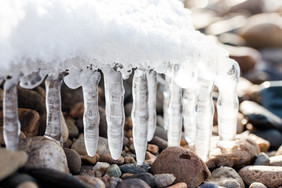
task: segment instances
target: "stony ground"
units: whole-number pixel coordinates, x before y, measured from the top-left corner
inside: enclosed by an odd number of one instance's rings
[[[189,146],[185,140],[181,139],[181,147],[167,147],[167,139],[166,132],[163,128],[162,105],[162,86],[159,87],[157,99],[157,129],[154,137],[148,145],[146,155],[146,164],[137,167],[132,136],[132,122],[130,116],[132,106],[131,79],[125,80],[124,85],[126,90],[125,97],[125,110],[126,116],[124,145],[121,157],[117,160],[111,159],[107,142],[107,128],[105,116],[103,86],[103,80],[101,81],[99,90],[100,136],[97,154],[93,157],[87,156],[85,148],[83,134],[83,100],[80,89],[72,90],[63,85],[62,92],[64,121],[63,148],[55,142],[42,137],[45,130],[46,117],[44,84],[32,90],[18,88],[19,106],[19,118],[22,126],[20,140],[20,151],[8,151],[4,148],[2,108],[3,91],[0,87],[0,143],[3,148],[0,149],[0,187],[16,187],[25,188],[48,187],[171,187],[179,188],[190,187],[250,187],[254,188],[273,187],[282,187],[282,94],[282,83],[277,83],[275,87],[270,85],[265,81],[282,80],[282,16],[282,6],[267,6],[267,0],[247,0],[237,4],[235,0],[222,0],[204,9],[193,9],[194,22],[196,27],[207,34],[212,35],[230,52],[230,56],[238,61],[241,69],[241,76],[238,87],[240,106],[237,129],[236,146],[230,150],[221,149],[216,147],[217,133],[217,113],[214,118],[212,148],[209,160],[204,163],[193,151],[193,147]],[[217,92],[216,88],[213,95],[216,102]],[[191,3],[186,5],[192,7]]]

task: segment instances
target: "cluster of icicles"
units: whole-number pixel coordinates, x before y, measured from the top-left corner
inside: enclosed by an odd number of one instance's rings
[[[178,86],[171,75],[175,75],[178,70],[178,65],[172,65],[167,74],[166,79],[164,93],[164,112],[165,126],[168,131],[168,146],[179,146],[182,132],[182,116],[184,120],[185,137],[189,144],[195,144],[196,151],[203,159],[207,159],[209,154],[213,116],[213,110],[212,93],[214,83],[220,91],[218,102],[218,112],[220,144],[224,147],[231,146],[236,133],[236,115],[238,108],[238,102],[236,96],[236,85],[238,77],[238,68],[236,62],[231,61],[229,72],[224,72],[225,77],[216,76],[220,78],[220,82],[206,78],[201,73],[196,76],[192,76],[191,85],[195,86],[184,90]],[[83,119],[84,127],[84,137],[86,149],[89,156],[95,155],[98,144],[99,131],[98,88],[101,73],[90,65],[84,70],[75,68],[59,73],[49,73],[48,77],[45,71],[41,70],[35,71],[28,75],[23,75],[10,77],[6,77],[4,85],[4,137],[7,149],[13,150],[17,150],[20,131],[20,125],[17,112],[17,88],[18,82],[21,87],[31,89],[38,86],[45,78],[47,118],[45,137],[50,138],[62,143],[62,130],[61,126],[62,122],[61,103],[60,89],[62,80],[72,89],[82,86],[84,100],[85,106]],[[133,124],[133,134],[134,144],[138,165],[143,164],[148,141],[152,140],[156,126],[156,108],[157,74],[155,70],[147,70],[143,68],[137,68],[134,72],[133,83],[132,87],[133,93],[133,107],[131,116]],[[108,141],[110,151],[113,159],[117,159],[120,157],[123,145],[124,127],[125,118],[124,111],[124,91],[122,74],[119,70],[120,64],[113,67],[105,67],[101,70],[104,76],[105,88],[106,110],[106,117],[108,129]],[[64,77],[67,72],[69,74]]]
[[[85,144],[88,155],[94,156],[98,145],[99,123],[98,98],[98,86],[101,71],[104,75],[107,123],[109,148],[113,159],[118,159],[121,154],[123,143],[123,131],[125,119],[123,102],[124,96],[123,78],[129,75],[135,68],[132,88],[133,98],[133,105],[132,114],[134,146],[138,164],[142,165],[145,157],[147,141],[152,139],[156,126],[156,100],[157,78],[158,73],[165,74],[164,107],[164,120],[168,133],[168,146],[176,146],[180,144],[183,122],[185,130],[185,137],[189,144],[195,144],[196,153],[206,160],[209,154],[214,108],[213,110],[212,91],[215,84],[218,88],[219,94],[217,104],[220,146],[229,147],[233,145],[236,132],[238,105],[236,90],[239,73],[238,63],[228,58],[228,53],[206,37],[194,29],[191,22],[189,12],[178,0],[114,0],[93,1],[83,0],[27,0],[21,1],[13,0],[3,3],[3,15],[0,20],[5,26],[0,32],[0,83],[4,81],[4,138],[7,149],[17,150],[20,131],[20,125],[17,112],[17,89],[18,83],[22,88],[32,89],[45,80],[47,117],[45,137],[51,138],[62,144],[62,120],[60,87],[63,80],[69,88],[74,88],[82,87],[84,99],[84,115],[83,119]],[[19,2],[23,2],[21,6],[16,6]]]

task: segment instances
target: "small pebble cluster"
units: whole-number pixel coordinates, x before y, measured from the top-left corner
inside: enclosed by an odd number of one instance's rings
[[[164,128],[163,111],[163,100],[162,85],[159,85],[157,95],[157,127],[154,137],[148,144],[145,163],[141,166],[137,166],[132,134],[132,122],[131,117],[132,103],[131,78],[124,81],[125,93],[125,113],[126,117],[122,156],[117,160],[112,159],[108,147],[103,80],[99,89],[99,113],[101,118],[99,128],[99,143],[96,155],[92,157],[88,156],[85,147],[83,133],[83,123],[82,119],[84,110],[81,88],[73,90],[62,84],[62,110],[65,118],[62,125],[64,146],[62,147],[56,142],[43,137],[46,125],[45,86],[41,85],[32,90],[28,90],[18,87],[19,119],[22,125],[20,138],[19,151],[9,151],[4,148],[2,107],[3,95],[3,84],[0,89],[0,187],[6,188],[71,187],[89,188],[94,187],[120,188],[135,187],[139,188],[156,187],[184,188],[189,187],[211,188],[224,187],[276,188],[282,186],[282,106],[281,102],[282,94],[282,82],[267,82],[282,79],[281,64],[282,38],[281,18],[282,4],[272,9],[265,5],[271,0],[246,0],[240,3],[232,0],[223,0],[218,3],[212,0],[208,6],[209,10],[201,8],[194,8],[191,2],[186,1],[185,5],[192,9],[192,13],[196,27],[208,34],[213,35],[230,51],[230,57],[236,59],[240,66],[242,74],[238,86],[238,92],[240,104],[237,129],[236,146],[230,149],[217,148],[217,118],[215,112],[213,131],[212,147],[209,159],[205,162],[195,154],[193,146],[191,146],[182,138],[180,147],[167,147],[167,133]],[[215,89],[213,96],[215,101],[218,93]]]

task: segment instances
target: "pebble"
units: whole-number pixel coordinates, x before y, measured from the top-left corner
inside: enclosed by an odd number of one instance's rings
[[[36,167],[34,168],[27,168],[25,169],[26,173],[27,173],[33,177],[37,180],[44,185],[44,187],[69,187],[90,188],[91,187],[77,178],[69,174],[65,173],[49,168]]]
[[[242,187],[240,188],[245,188],[244,182],[237,172],[232,168],[228,167],[221,167],[214,170],[213,171],[210,177],[207,181],[207,182],[209,181],[217,183],[219,186],[233,188]]]
[[[258,14],[248,18],[246,23],[244,27],[239,31],[239,33],[247,42],[250,46],[257,48],[273,47],[280,46],[282,45],[282,37],[281,39],[282,31],[281,24],[282,20],[281,16],[278,14],[273,13],[271,14],[264,13],[262,14]]]
[[[278,187],[282,185],[282,167],[270,166],[261,166],[255,165],[257,166],[247,166],[243,168],[239,171],[239,174],[244,181],[248,186],[252,184],[254,182],[259,182],[263,184],[267,187],[271,188]]]
[[[26,138],[19,141],[19,150],[23,150],[27,153],[29,157],[27,162],[25,166],[29,168],[34,167],[42,167],[54,169],[63,172],[68,173],[69,171],[66,156],[63,149],[62,148],[58,143],[54,141],[41,136],[36,137]]]
[[[131,187],[138,188],[150,188],[150,187],[147,183],[140,179],[127,179],[125,180],[124,180],[118,184],[117,188],[127,188]]]
[[[279,156],[273,156],[269,158],[270,162],[269,163],[270,166],[282,166],[282,155],[277,155]]]
[[[254,163],[254,165],[269,165],[270,160],[267,154],[263,152],[261,152],[257,157]]]
[[[150,142],[148,143],[153,144],[154,144],[158,146],[160,151],[161,151],[168,147],[168,145],[167,141],[157,136],[154,136]]]
[[[153,144],[148,144],[147,146],[147,150],[152,153],[155,154],[157,154],[159,150],[158,146]]]
[[[71,173],[75,174],[79,174],[81,166],[81,158],[80,156],[75,150],[67,148],[64,148],[64,152],[65,152],[68,164],[68,166],[70,170]]]
[[[78,175],[82,175],[95,176],[95,173],[93,169],[93,166],[87,165],[82,165],[80,170],[80,174]]]
[[[173,174],[176,178],[175,183],[184,182],[190,187],[196,187],[202,183],[206,179],[210,176],[210,172],[205,163],[193,152],[189,150],[179,147],[169,147],[163,151],[157,158],[151,166],[151,170],[153,174],[159,174],[166,173]]]
[[[74,176],[77,178],[90,186],[96,188],[106,188],[105,183],[99,178],[94,177],[86,175],[77,175],[79,176]]]
[[[150,187],[154,187],[155,185],[155,178],[152,174],[148,173],[141,173],[139,174],[134,174],[130,176],[125,176],[124,179],[131,179],[133,178],[140,179],[146,182]]]
[[[109,177],[113,177],[117,178],[121,176],[122,174],[119,167],[117,166],[119,165],[113,164],[108,168],[107,167],[106,173]]]
[[[105,162],[97,162],[95,166],[93,168],[94,171],[98,170],[104,172],[102,171],[106,171],[110,166],[110,164]]]
[[[255,141],[250,138],[247,138],[243,136],[239,136],[235,139],[236,144],[233,148],[229,149],[227,149],[215,147],[211,149],[210,157],[206,163],[209,168],[217,168],[221,166],[226,166],[230,167],[239,168],[245,166],[246,164],[250,164],[251,161],[255,159],[255,157],[260,153],[259,148]]]
[[[159,126],[156,126],[156,130],[155,131],[154,136],[157,136],[161,138],[166,141],[168,140],[167,135],[167,131],[163,128]]]
[[[146,164],[145,164],[141,166],[137,165],[137,163],[130,163],[128,164],[124,164],[120,166],[119,166],[122,173],[130,173],[134,174],[145,173],[149,171],[149,166]]]
[[[75,104],[74,105],[70,110],[70,113],[69,113],[71,117],[75,118],[79,118],[83,117],[84,109],[84,104],[83,102],[79,102]]]
[[[270,146],[270,142],[258,136],[253,134],[249,134],[248,137],[249,138],[256,142],[257,145],[259,146],[260,152],[267,152]]]
[[[267,188],[265,185],[259,182],[255,182],[253,183],[248,187],[251,188]]]
[[[147,151],[146,150],[145,159],[147,160],[145,160],[148,164],[152,165],[155,160],[157,157],[151,153]]]
[[[168,188],[187,188],[188,187],[186,183],[182,182],[178,182],[180,183],[177,183],[171,186],[166,187]]]
[[[79,133],[79,131],[77,127],[71,119],[67,119],[65,120],[66,124],[67,128],[68,128],[69,134],[69,138],[74,138],[78,137]]]
[[[100,157],[100,155],[98,154],[96,154],[92,157],[90,157],[90,156],[86,154],[87,155],[83,155],[82,154],[81,159],[84,165],[85,164],[89,164],[94,165],[99,161]]]
[[[102,162],[106,162],[112,164],[116,164],[120,165],[124,164],[124,159],[121,155],[119,159],[115,160],[112,158],[110,154],[100,154],[100,160],[98,161]]]
[[[4,179],[12,174],[20,168],[26,163],[28,159],[28,155],[23,151],[13,151],[7,150],[3,148],[0,148],[0,159],[1,163],[0,174],[0,181]]]
[[[197,188],[218,188],[222,186],[219,186],[215,183],[210,182],[206,182],[202,184]]]
[[[268,141],[269,141],[270,145],[269,149],[272,150],[277,150],[282,144],[282,133],[279,131],[275,129],[260,130],[258,129],[256,130],[251,131],[251,133],[256,135]]]
[[[117,185],[121,182],[122,182],[122,179],[120,178],[113,178],[112,180],[111,178],[110,184],[110,188],[114,188],[118,186]]]
[[[21,130],[25,135],[26,137],[30,137],[37,136],[38,134],[39,127],[40,123],[40,117],[38,113],[34,110],[22,108],[19,108],[18,111],[19,120],[21,124]]]
[[[154,175],[155,179],[155,182],[156,186],[162,188],[162,187],[166,187],[172,184],[175,180],[176,179],[174,175],[172,174],[156,174]]]
[[[125,156],[124,159],[124,163],[128,164],[129,163],[134,163],[135,161],[135,159],[131,156]]]

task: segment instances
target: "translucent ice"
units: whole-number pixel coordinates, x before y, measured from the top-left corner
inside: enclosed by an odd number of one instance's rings
[[[125,116],[124,111],[124,90],[122,76],[120,72],[110,67],[103,69],[105,88],[106,112],[107,127],[108,126],[107,130],[108,132],[108,143],[112,158],[116,160],[120,157],[123,145],[124,129]]]

